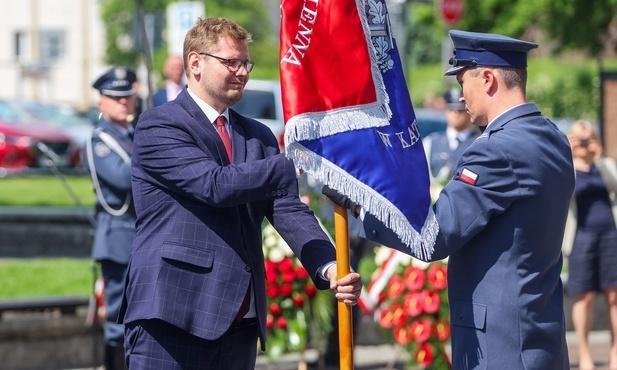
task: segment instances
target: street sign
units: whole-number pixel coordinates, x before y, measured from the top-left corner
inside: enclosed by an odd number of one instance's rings
[[[446,23],[452,25],[458,22],[461,18],[463,14],[464,8],[464,0],[440,0],[440,12],[442,17]]]
[[[187,32],[195,23],[199,17],[203,18],[205,15],[205,8],[203,2],[191,1],[183,1],[171,3],[167,6],[167,23],[168,49],[170,55],[178,55],[182,56],[183,52],[183,46],[184,38]]]

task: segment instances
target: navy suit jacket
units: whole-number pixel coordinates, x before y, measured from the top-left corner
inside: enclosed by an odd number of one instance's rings
[[[161,319],[201,338],[212,340],[218,338],[228,329],[235,318],[250,282],[253,290],[262,346],[265,350],[266,293],[261,231],[262,223],[266,217],[289,245],[320,289],[328,289],[329,283],[318,275],[318,268],[335,259],[335,250],[311,211],[299,198],[295,169],[292,162],[279,153],[277,140],[267,126],[230,110],[230,123],[232,127],[233,164],[229,164],[224,146],[214,127],[184,88],[176,100],[144,112],[136,127],[132,166],[133,188],[137,219],[136,233],[129,261],[129,268],[120,322],[126,323],[142,319]]]
[[[453,180],[445,186],[434,207],[439,229],[431,260],[438,260],[449,256],[448,273],[453,360],[453,369],[538,369],[565,370],[570,368],[565,337],[565,319],[563,305],[563,289],[560,277],[562,265],[561,245],[569,202],[574,188],[574,173],[570,148],[566,136],[551,122],[543,117],[534,103],[527,103],[504,113],[490,124],[483,134],[471,144],[461,157]],[[369,238],[409,254],[409,249],[403,246],[395,235],[368,214],[365,220],[365,234]],[[476,181],[465,182],[460,174],[477,174]]]

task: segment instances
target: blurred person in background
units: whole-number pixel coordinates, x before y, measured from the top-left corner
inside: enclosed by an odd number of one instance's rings
[[[124,326],[116,323],[121,302],[130,250],[134,236],[136,218],[133,203],[131,187],[131,160],[133,144],[133,128],[131,124],[135,117],[136,97],[135,85],[137,80],[135,72],[125,67],[112,67],[93,83],[93,87],[101,92],[98,104],[101,113],[100,120],[91,134],[86,140],[83,160],[85,168],[91,177],[96,194],[96,216],[97,224],[94,239],[92,257],[100,264],[104,285],[104,299],[106,311],[104,330],[105,354],[104,362],[106,370],[126,369],[123,347]]]
[[[166,78],[162,87],[156,91],[152,98],[153,106],[158,106],[176,98],[179,93],[181,92],[184,87],[183,79],[184,75],[183,57],[176,55],[171,55],[165,60],[163,74]]]
[[[448,180],[453,178],[455,169],[462,154],[473,141],[478,137],[480,132],[478,128],[472,124],[471,119],[465,107],[465,103],[460,101],[461,91],[458,87],[449,90],[443,95],[446,102],[446,111],[447,127],[445,131],[433,132],[422,140],[429,167],[429,173],[431,181],[431,191],[432,199],[435,200],[440,191]]]
[[[596,368],[590,352],[588,339],[592,324],[593,306],[597,292],[603,293],[608,307],[609,321],[611,334],[610,369],[617,369],[617,229],[616,225],[617,215],[617,165],[613,159],[603,156],[603,149],[597,133],[589,121],[579,120],[571,126],[568,135],[573,155],[573,161],[576,172],[575,191],[571,200],[564,240],[564,253],[569,255],[569,272],[567,292],[576,298],[572,310],[572,318],[579,345],[579,368],[587,370]]]

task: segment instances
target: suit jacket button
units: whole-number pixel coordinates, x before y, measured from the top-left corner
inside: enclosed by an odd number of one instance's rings
[[[279,189],[276,193],[276,195],[280,197],[282,194],[282,193]]]
[[[251,271],[251,267],[249,265],[245,265],[245,271],[249,272]]]

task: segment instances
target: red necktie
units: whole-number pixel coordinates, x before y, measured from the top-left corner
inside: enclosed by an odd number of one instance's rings
[[[221,116],[217,117],[216,121],[217,131],[221,138],[225,147],[228,157],[230,163],[232,163],[232,147],[230,137],[225,125],[226,121],[225,117],[221,115]]]

